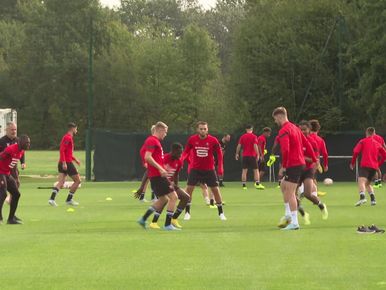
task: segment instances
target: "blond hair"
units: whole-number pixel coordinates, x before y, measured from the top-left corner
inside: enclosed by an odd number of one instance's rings
[[[272,114],[272,116],[281,115],[287,116],[287,111],[285,107],[279,107],[275,108]]]

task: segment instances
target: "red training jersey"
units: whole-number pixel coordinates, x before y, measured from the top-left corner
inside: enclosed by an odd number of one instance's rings
[[[378,169],[386,159],[386,151],[384,147],[371,136],[364,138],[359,141],[354,148],[351,163],[353,167],[359,154],[362,156],[360,164],[361,167],[366,167],[374,169]]]
[[[12,169],[17,165],[18,161],[22,158],[24,154],[24,150],[20,150],[18,144],[15,144],[8,146],[5,150],[0,153],[0,174],[10,175],[11,169]]]
[[[319,150],[318,145],[314,138],[313,138],[310,133],[306,138],[309,142],[313,150],[314,154],[317,159],[319,159]],[[308,160],[304,160],[306,161],[306,169],[311,169],[315,168],[315,165],[317,165],[313,162],[309,162]],[[304,156],[310,158],[312,158],[312,156],[308,156],[310,155],[306,152],[305,153],[305,148],[303,147],[304,152]]]
[[[315,162],[317,161],[316,157],[310,144],[299,128],[289,121],[284,123],[278,134],[279,137],[278,140],[281,150],[282,160],[282,167],[287,168],[305,165],[304,152]]]
[[[327,149],[326,144],[323,138],[321,137],[316,133],[311,133],[310,136],[316,141],[318,145],[318,149],[319,153],[317,153],[323,157],[323,165],[326,167],[328,167],[328,153]],[[318,158],[320,157],[319,155]]]
[[[255,157],[258,155],[257,154],[254,148],[254,145],[257,144],[257,137],[254,133],[250,132],[252,133],[246,133],[241,136],[238,143],[239,144],[242,146],[242,151],[243,149],[242,156],[245,157]]]
[[[153,136],[149,136],[145,141],[141,149],[140,154],[142,150],[143,154],[142,160],[143,159],[144,161],[145,155],[147,151],[152,153],[152,158],[162,167],[164,167],[164,155],[162,146],[159,139],[157,137]],[[148,172],[148,176],[149,178],[154,177],[161,176],[160,172],[159,172],[158,168],[157,168],[150,164],[147,164]]]
[[[379,135],[375,134],[373,136],[374,139],[384,147],[385,147],[385,141],[383,137]]]
[[[181,159],[173,159],[171,154],[169,153],[164,155],[164,167],[168,174],[167,175],[169,181],[174,182],[174,177],[178,175],[181,169],[183,164]]]
[[[265,151],[267,141],[265,136],[263,135],[261,135],[257,137],[257,144],[259,147],[261,151],[260,151],[263,157],[265,155],[264,151]]]
[[[222,152],[221,147],[218,140],[214,136],[208,135],[203,139],[197,134],[190,137],[187,142],[183,155],[186,158],[190,158],[190,169],[202,170],[206,171],[215,169],[214,162],[214,153],[218,154],[217,155],[218,161],[218,174],[221,175],[223,174],[223,156]]]
[[[72,135],[67,133],[63,137],[60,144],[60,162],[72,162],[74,159],[73,155],[74,147],[73,137]]]

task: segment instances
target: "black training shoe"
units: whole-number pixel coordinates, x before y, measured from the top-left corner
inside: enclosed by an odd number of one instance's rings
[[[377,233],[385,233],[385,230],[383,229],[378,228],[377,226],[373,224],[374,225],[369,226],[368,229],[370,230],[374,230],[376,234]]]
[[[23,224],[21,221],[17,220],[14,218],[12,219],[7,221],[7,224],[13,224],[14,225]]]
[[[22,222],[22,219],[21,219],[16,216],[14,216],[14,219],[17,221]]]
[[[374,234],[375,232],[375,230],[373,229],[369,229],[368,227],[364,226],[360,226],[359,228],[358,226],[357,233],[360,234]]]

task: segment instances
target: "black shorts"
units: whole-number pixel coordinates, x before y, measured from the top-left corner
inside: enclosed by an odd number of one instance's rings
[[[67,170],[64,170],[62,166],[62,162],[59,162],[58,165],[58,172],[61,173],[71,176],[72,176],[78,175],[78,172],[76,168],[72,162],[66,162],[67,166]]]
[[[0,191],[3,191],[5,194],[7,191],[12,195],[17,194],[21,194],[20,193],[18,189],[17,183],[13,176],[11,175],[0,174]]]
[[[246,157],[242,157],[242,168],[245,169],[254,169],[254,170],[258,168],[257,159],[256,157],[250,156],[244,156]]]
[[[371,182],[374,178],[376,174],[377,170],[372,168],[364,167],[360,167],[359,170],[359,177],[363,177],[366,178]]]
[[[16,183],[17,187],[21,187],[20,186],[19,171],[17,166],[15,166],[15,167],[11,169],[11,175],[14,179]]]
[[[166,177],[158,176],[154,177],[151,177],[150,180],[151,188],[157,197],[164,196],[174,191],[174,189],[172,185]]]
[[[258,160],[258,167],[259,171],[266,172],[267,170],[267,166],[265,160]]]
[[[191,169],[190,174],[189,172],[187,184],[190,186],[196,186],[198,183],[205,184],[209,187],[215,187],[219,186],[217,175],[215,171],[216,170],[203,170]]]
[[[315,177],[315,172],[316,170],[314,168],[308,169],[305,168],[302,173],[300,177],[299,184],[300,185],[307,179],[309,178],[313,180]]]
[[[301,176],[304,170],[305,165],[300,165],[302,166],[297,166],[286,168],[286,172],[284,178],[284,180],[292,183],[298,184]]]

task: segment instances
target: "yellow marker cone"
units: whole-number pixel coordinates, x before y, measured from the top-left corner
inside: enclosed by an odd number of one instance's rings
[[[112,201],[112,198],[111,197],[107,197],[106,200],[107,201]]]
[[[68,207],[67,212],[74,212],[76,210],[73,208],[69,208]]]

